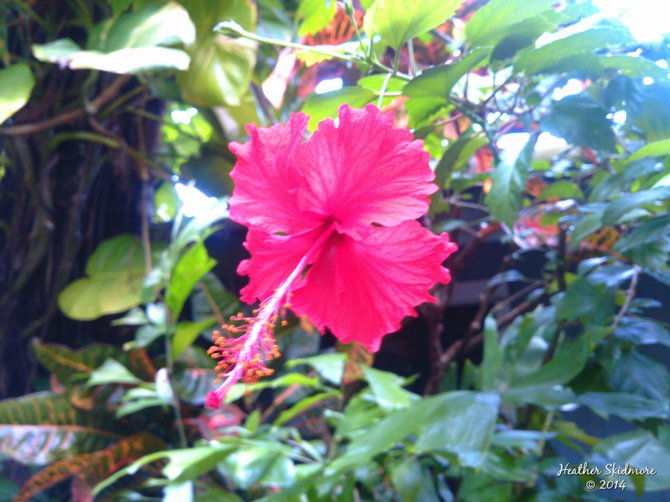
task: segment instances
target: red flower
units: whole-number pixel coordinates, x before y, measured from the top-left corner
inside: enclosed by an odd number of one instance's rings
[[[242,299],[251,304],[258,298],[262,302],[255,318],[235,317],[244,324],[223,326],[229,332],[242,334],[234,339],[215,334],[216,345],[209,350],[219,361],[218,368],[226,378],[224,384],[208,396],[208,406],[217,406],[232,384],[241,379],[250,382],[271,372],[262,361],[279,355],[271,332],[282,307],[291,307],[297,314],[306,316],[323,332],[327,327],[342,342],[357,341],[372,351],[378,350],[382,336],[399,329],[402,318],[417,315],[414,307],[423,302],[436,301],[427,291],[437,282],[448,283],[451,275],[441,264],[456,248],[447,235],[436,236],[414,220],[426,213],[429,197],[437,188],[432,182],[434,175],[428,164],[429,156],[407,129],[393,129],[393,114],[383,114],[373,105],[357,111],[344,104],[339,111],[339,123],[324,119],[310,139],[304,140],[308,117],[301,113],[293,114],[286,126],[278,125],[265,129],[247,128],[252,139],[247,143],[230,145],[239,160],[231,174],[236,187],[230,201],[230,218],[249,227],[246,246],[252,257],[239,265],[238,273],[249,276],[250,282],[242,291]]]

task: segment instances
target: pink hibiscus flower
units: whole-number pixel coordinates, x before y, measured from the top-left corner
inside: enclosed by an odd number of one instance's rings
[[[301,113],[293,114],[287,124],[261,130],[249,125],[250,142],[230,144],[239,159],[231,174],[236,186],[230,201],[230,218],[250,228],[245,245],[252,257],[239,265],[238,273],[249,276],[249,283],[242,291],[242,300],[249,303],[262,300],[253,318],[236,315],[231,324],[223,327],[231,337],[215,332],[215,345],[209,349],[225,382],[208,396],[206,405],[216,408],[232,385],[239,380],[251,382],[271,373],[264,361],[279,356],[272,329],[280,318],[282,308],[291,308],[296,314],[307,316],[322,333],[327,328],[342,342],[358,341],[371,351],[378,351],[383,335],[396,331],[405,316],[415,316],[417,304],[436,301],[427,291],[436,283],[449,283],[450,273],[441,263],[457,249],[446,233],[438,237],[414,220],[427,212],[430,196],[437,188],[421,141],[414,141],[409,130],[393,128],[393,114],[382,114],[373,104],[357,111],[344,104],[339,111],[339,121],[323,120],[312,137],[305,140],[308,117]]]

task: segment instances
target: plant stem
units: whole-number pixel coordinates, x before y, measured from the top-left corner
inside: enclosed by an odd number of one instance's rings
[[[165,338],[166,365],[168,385],[170,386],[172,398],[171,402],[175,415],[176,424],[179,436],[180,446],[184,448],[188,447],[184,425],[179,402],[179,398],[172,383],[172,379],[174,370],[174,363],[172,351],[172,341],[175,329],[174,322],[170,319],[170,325]],[[171,317],[169,312],[167,316]]]

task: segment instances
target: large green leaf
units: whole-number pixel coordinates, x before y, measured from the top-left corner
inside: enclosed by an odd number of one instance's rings
[[[411,2],[403,0],[376,0],[367,11],[364,20],[364,30],[370,38],[379,33],[382,40],[397,51],[405,43],[413,38],[426,32],[446,22],[454,13],[460,4],[461,0],[426,0]]]
[[[643,207],[662,204],[666,200],[670,198],[670,187],[660,187],[655,189],[643,190],[630,194],[624,195],[609,205],[605,210],[602,218],[603,224],[608,225],[619,223],[626,220],[632,215],[637,214],[632,212]]]
[[[76,492],[77,500],[92,500],[92,490],[95,485],[120,468],[142,456],[164,448],[164,442],[149,433],[144,432],[124,439],[103,450],[92,453],[85,453],[55,461],[29,479],[22,485],[20,493],[14,502],[27,502],[35,495],[44,491],[55,484],[63,480],[74,476],[73,492]]]
[[[566,97],[559,101],[553,103],[550,113],[541,121],[541,128],[552,134],[563,138],[570,143],[579,146],[608,151],[613,151],[615,147],[615,137],[611,127],[610,120],[606,118],[607,111],[602,105],[586,94],[580,94]]]
[[[30,97],[33,88],[35,84],[35,79],[29,66],[25,63],[17,63],[0,70],[0,102],[0,125],[4,122],[27,103]]]
[[[541,13],[550,9],[555,2],[551,0],[492,0],[476,11],[466,25],[466,38],[469,45],[473,46],[494,44],[506,36],[514,32],[514,26],[526,19],[534,18]]]
[[[649,418],[655,418],[666,419],[670,418],[670,404],[667,400],[661,402],[635,394],[612,392],[588,392],[579,396],[578,401],[581,404],[589,407],[597,414],[606,418],[611,415],[615,415],[628,420],[641,420]]]
[[[142,245],[139,239],[135,236],[124,234],[102,242],[87,262],[86,270],[88,277],[76,280],[65,288],[58,296],[59,307],[67,316],[77,320],[92,320],[104,315],[122,312],[141,303],[142,281],[144,276],[145,266]]]
[[[247,41],[219,35],[215,38],[197,43],[189,49],[192,58],[188,71],[182,72],[178,75],[177,82],[183,98],[190,103],[200,106],[240,105],[243,97],[246,93],[251,75],[255,62],[255,46]]]
[[[511,227],[516,220],[522,203],[521,197],[530,166],[533,152],[538,135],[532,135],[516,159],[505,160],[495,167],[492,177],[492,187],[485,201],[491,212],[497,218]]]
[[[67,456],[95,451],[107,446],[112,442],[120,438],[109,414],[102,411],[83,412],[71,406],[66,396],[58,396],[47,393],[39,393],[16,399],[0,401],[0,454],[26,464],[43,465]]]
[[[515,64],[515,70],[524,72],[528,75],[536,74],[544,70],[550,70],[559,66],[564,69],[569,69],[569,65],[565,68],[560,65],[565,61],[575,61],[575,56],[600,50],[609,45],[615,45],[632,43],[633,39],[627,30],[621,27],[613,26],[603,26],[594,28],[572,35],[565,37],[536,49],[530,50],[518,58]]]
[[[644,487],[649,490],[666,490],[670,488],[670,438],[667,427],[660,428],[664,434],[657,437],[647,430],[639,430],[613,435],[601,441],[594,449],[594,461],[599,464],[614,463],[618,469],[623,469],[626,465],[638,469],[653,469],[656,473],[644,477]]]
[[[178,74],[177,82],[183,98],[187,101],[200,106],[240,105],[247,92],[256,59],[256,45],[246,40],[233,38],[213,32],[215,24],[221,21],[233,20],[245,29],[253,31],[256,21],[256,6],[251,0],[235,0],[213,3],[207,0],[185,0],[185,4],[195,23],[197,35],[195,43],[189,46],[188,51],[192,58],[188,70]]]
[[[177,2],[169,2],[164,4],[156,3],[148,5],[138,11],[127,13],[117,18],[105,21],[94,30],[88,43],[87,50],[84,50],[71,40],[63,39],[41,45],[37,44],[32,47],[34,56],[39,60],[54,63],[74,69],[95,69],[117,73],[133,73],[156,68],[168,68],[187,69],[190,60],[189,55],[184,51],[163,46],[178,43],[188,44],[193,42],[195,35],[195,28],[186,10]]]

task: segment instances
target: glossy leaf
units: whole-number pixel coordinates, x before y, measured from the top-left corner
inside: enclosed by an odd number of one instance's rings
[[[93,344],[78,350],[73,350],[57,344],[45,344],[36,339],[33,343],[33,348],[40,363],[62,383],[67,384],[72,382],[74,377],[84,377],[100,366],[109,358],[122,358],[123,352],[115,346],[104,344]]]
[[[406,2],[402,0],[376,0],[366,12],[364,19],[364,31],[370,37],[379,34],[383,41],[394,49],[397,50],[408,41],[434,28],[447,21],[454,13],[460,4],[460,0],[425,0],[418,2]]]
[[[608,151],[613,151],[615,146],[615,138],[610,121],[606,118],[607,110],[592,98],[584,94],[568,96],[557,102],[553,103],[551,111],[542,121],[541,127],[549,133],[563,138],[574,145]]]
[[[28,101],[35,83],[35,79],[29,66],[24,63],[17,63],[0,70],[0,89],[2,89],[0,96],[0,125],[24,106]]]
[[[182,255],[175,266],[166,291],[166,303],[174,318],[178,319],[181,311],[186,300],[199,280],[215,266],[216,260],[210,258],[202,241],[195,244]]]
[[[71,406],[66,396],[58,396],[45,393],[37,393],[20,398],[0,401],[0,453],[19,462],[34,465],[43,465],[64,457],[98,450],[120,438],[108,414],[97,411],[85,412],[76,409]]]
[[[604,26],[567,36],[536,49],[531,50],[518,58],[515,65],[515,70],[524,72],[528,75],[536,74],[542,71],[549,71],[558,66],[565,60],[574,61],[576,54],[591,53],[596,50],[601,50],[609,45],[617,45],[633,43],[633,39],[625,28],[617,26]]]
[[[551,8],[554,3],[550,0],[492,0],[476,11],[466,25],[466,38],[471,47],[486,44],[493,44],[512,33],[516,24],[536,16]]]
[[[123,439],[111,446],[97,452],[80,454],[70,458],[65,458],[52,463],[26,481],[22,486],[19,495],[13,502],[27,502],[35,495],[42,492],[57,483],[74,476],[73,491],[73,502],[83,502],[92,500],[92,487],[118,469],[142,456],[160,449],[164,446],[163,442],[151,434],[147,433],[141,433]]]
[[[206,0],[187,0],[185,4],[195,23],[197,34],[196,42],[187,49],[192,58],[188,69],[178,75],[177,82],[183,98],[190,103],[200,106],[240,105],[244,96],[247,92],[256,58],[255,44],[246,40],[233,38],[213,33],[214,27],[220,21],[233,20],[247,30],[253,30],[256,22],[256,13],[255,4],[249,0],[235,0],[213,4]]]
[[[667,440],[668,436],[666,431],[665,440],[661,440],[648,431],[644,430],[637,430],[613,435],[604,439],[594,448],[594,452],[600,459],[604,458],[608,462],[616,462],[616,467],[620,469],[627,465],[640,469],[653,469],[656,473],[644,477],[644,485],[647,490],[667,490],[670,486],[670,445]]]
[[[493,215],[506,224],[512,226],[518,215],[521,204],[522,193],[530,166],[532,155],[538,137],[534,135],[528,141],[516,160],[512,159],[504,161],[495,167],[492,177],[493,186],[485,200]]]
[[[148,5],[139,11],[127,13],[114,20],[98,26],[89,43],[89,50],[84,50],[69,39],[62,39],[46,44],[33,46],[33,53],[38,60],[54,63],[74,69],[95,69],[117,73],[134,73],[156,68],[168,68],[187,69],[190,59],[188,54],[181,50],[165,47],[176,42],[191,43],[195,36],[195,29],[185,9],[176,2]]]

